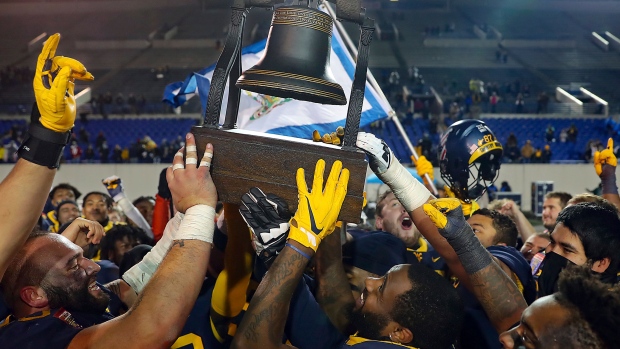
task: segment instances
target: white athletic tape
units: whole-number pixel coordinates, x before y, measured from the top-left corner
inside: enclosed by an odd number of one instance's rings
[[[209,167],[212,165],[209,162],[205,161],[201,161],[200,165],[201,167],[206,166],[204,167]]]
[[[213,158],[213,154],[211,153],[209,153],[205,152],[203,157]]]
[[[192,145],[188,146],[186,146],[186,151],[191,151],[195,152],[197,151],[197,147]]]
[[[173,170],[174,171],[178,169],[183,169],[185,168],[184,164],[174,164],[172,168]]]
[[[187,159],[186,157],[186,165],[194,164],[194,165],[198,163],[197,159],[195,158],[188,157]]]
[[[175,153],[174,157],[183,157],[183,153],[182,152],[179,152]]]

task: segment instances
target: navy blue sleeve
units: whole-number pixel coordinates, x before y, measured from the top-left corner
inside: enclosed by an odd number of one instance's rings
[[[304,279],[301,279],[293,295],[289,310],[289,313],[285,329],[285,335],[293,345],[300,349],[310,349],[339,348],[346,339],[346,336],[340,333],[333,325],[325,313],[324,313],[315,299]]]
[[[16,321],[0,329],[0,341],[2,349],[36,349],[40,348],[53,349],[65,349],[73,339],[81,330],[80,328],[71,327],[62,321],[51,316],[47,316],[41,319],[26,321]]]

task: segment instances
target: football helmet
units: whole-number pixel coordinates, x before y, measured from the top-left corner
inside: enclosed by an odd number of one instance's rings
[[[489,128],[484,122],[477,120],[462,120],[451,125],[441,137],[438,155],[441,176],[458,198],[464,201],[474,200],[480,198],[491,184],[497,179],[503,154],[503,147]]]

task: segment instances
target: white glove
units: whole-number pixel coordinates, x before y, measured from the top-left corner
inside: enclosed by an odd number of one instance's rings
[[[374,173],[386,184],[390,187],[407,212],[411,212],[420,207],[425,203],[431,195],[430,191],[421,183],[410,174],[395,158],[393,153],[386,143],[372,134],[359,131],[356,146],[366,152],[369,159],[369,164]]]
[[[206,205],[197,205],[187,209],[186,214],[177,213],[167,224],[162,237],[153,248],[150,252],[146,254],[142,261],[135,265],[122,275],[123,280],[127,282],[136,293],[140,293],[146,285],[161,263],[175,240],[199,240],[211,243],[213,242],[215,209]]]

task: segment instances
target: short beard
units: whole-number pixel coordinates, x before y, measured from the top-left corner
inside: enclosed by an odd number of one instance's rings
[[[549,233],[553,232],[554,229],[556,225],[555,221],[552,225],[544,225],[543,223],[544,228],[548,230]]]
[[[49,307],[52,309],[63,308],[70,311],[77,311],[93,313],[104,313],[110,302],[110,298],[106,293],[102,293],[102,297],[94,297],[88,290],[88,285],[81,289],[75,290],[68,289],[57,286],[42,283],[41,287],[46,293],[48,300]]]
[[[351,315],[351,320],[357,331],[357,336],[372,340],[389,340],[389,338],[381,335],[381,331],[389,324],[390,319],[385,315],[369,312],[364,312],[360,309],[354,309]]]

